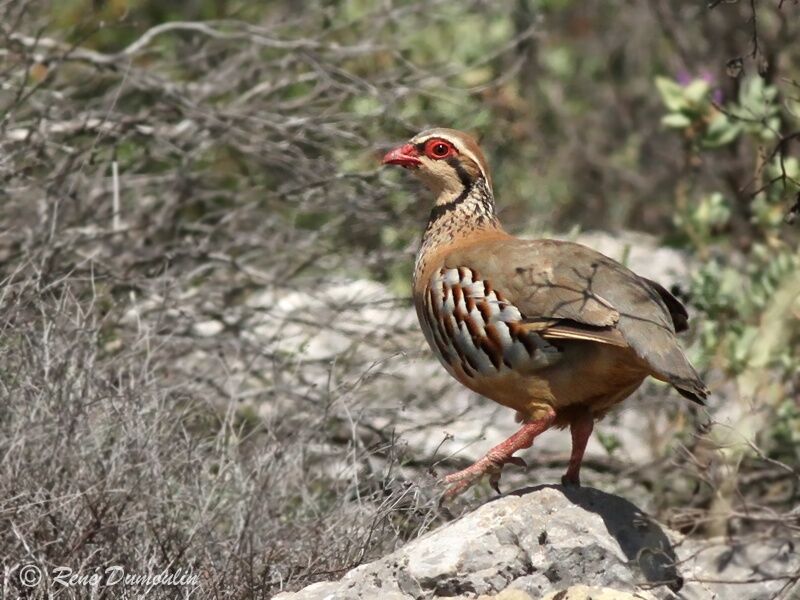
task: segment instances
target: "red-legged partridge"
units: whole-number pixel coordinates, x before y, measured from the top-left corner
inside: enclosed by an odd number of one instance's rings
[[[684,396],[701,404],[709,392],[677,343],[676,333],[687,329],[687,310],[666,289],[588,247],[563,241],[518,239],[505,232],[496,215],[490,172],[481,150],[470,136],[451,129],[434,129],[423,132],[384,156],[383,163],[404,166],[422,180],[436,197],[416,260],[413,287],[414,303],[426,340],[449,373],[469,389],[517,411],[522,428],[470,467],[446,477],[446,496],[457,495],[487,473],[496,489],[502,467],[507,463],[525,464],[513,453],[531,446],[536,436],[551,427],[571,427],[572,453],[563,483],[577,485],[584,451],[595,421],[636,390],[648,375],[671,384]]]

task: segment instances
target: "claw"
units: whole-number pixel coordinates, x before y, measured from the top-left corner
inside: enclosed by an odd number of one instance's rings
[[[503,467],[507,464],[511,464],[525,469],[529,468],[526,462],[521,457],[511,456],[504,460],[502,464],[497,467],[493,472],[492,470],[489,482],[491,486],[498,494],[502,493],[499,487],[499,483],[501,476]]]
[[[524,459],[514,456],[512,456],[507,459],[506,463],[509,463],[522,468],[527,469],[528,465]]]
[[[489,481],[490,485],[495,491],[499,496],[501,493],[499,486],[500,474],[499,472],[491,475]]]

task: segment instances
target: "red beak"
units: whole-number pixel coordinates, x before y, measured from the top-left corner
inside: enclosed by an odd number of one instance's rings
[[[382,164],[386,164],[399,165],[405,168],[411,168],[418,167],[421,163],[418,150],[411,143],[407,143],[390,151],[383,157]]]

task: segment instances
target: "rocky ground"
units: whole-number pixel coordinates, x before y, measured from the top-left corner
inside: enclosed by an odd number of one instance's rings
[[[790,539],[740,541],[737,545],[725,540],[689,540],[659,524],[634,504],[622,498],[588,487],[539,486],[514,492],[486,503],[468,514],[413,541],[388,556],[350,571],[340,581],[317,583],[298,592],[279,594],[274,600],[351,600],[358,599],[415,600],[495,598],[499,600],[578,599],[650,599],[723,600],[733,598],[758,600],[778,597],[800,565],[800,557]]]

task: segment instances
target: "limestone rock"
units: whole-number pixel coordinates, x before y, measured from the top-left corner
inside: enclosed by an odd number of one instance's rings
[[[413,541],[388,556],[350,571],[340,581],[315,584],[295,593],[280,593],[275,600],[368,600],[376,598],[396,600],[476,599],[525,600],[541,598],[647,600],[681,597],[690,600],[719,600],[734,597],[756,600],[772,598],[800,566],[800,560],[791,543],[755,543],[733,548],[716,543],[681,540],[679,534],[665,530],[629,501],[595,489],[540,485],[491,500],[475,510]],[[770,579],[747,584],[758,572],[768,574]]]
[[[479,596],[477,600],[536,600],[531,596],[523,591],[515,589],[506,589],[496,594]]]
[[[576,585],[568,588],[550,593],[543,597],[542,600],[653,600],[654,596],[644,591],[639,591],[631,593],[612,589],[605,587],[591,587],[583,585]]]

